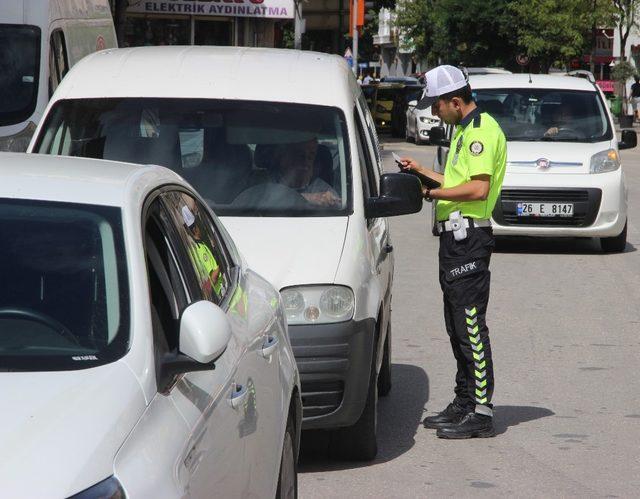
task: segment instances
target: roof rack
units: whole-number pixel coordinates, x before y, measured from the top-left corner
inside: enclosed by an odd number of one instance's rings
[[[595,85],[596,84],[596,80],[594,76],[590,71],[586,70],[576,70],[568,72],[567,71],[566,75],[569,76],[587,79],[590,82]]]

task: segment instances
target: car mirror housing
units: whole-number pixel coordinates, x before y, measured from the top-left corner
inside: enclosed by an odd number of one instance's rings
[[[450,147],[450,141],[446,139],[445,129],[441,126],[437,126],[430,129],[429,134],[429,139],[431,143],[439,146],[446,147]]]
[[[422,208],[423,202],[422,190],[420,180],[415,176],[404,173],[389,173],[381,175],[380,186],[380,197],[366,199],[365,214],[367,218],[376,218],[403,215],[419,212]]]
[[[227,316],[221,308],[209,301],[203,300],[189,305],[184,311],[180,320],[179,343],[179,349],[181,353],[202,364],[207,364],[215,361],[223,354],[231,337],[231,327]]]
[[[620,150],[634,148],[637,146],[637,134],[635,130],[622,130],[621,135],[621,141],[618,142],[618,149]]]

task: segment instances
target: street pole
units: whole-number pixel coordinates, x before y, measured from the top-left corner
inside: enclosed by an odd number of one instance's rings
[[[294,7],[294,12],[295,16],[294,21],[294,48],[300,51],[301,47],[302,25],[302,18],[301,14],[302,6],[302,1],[296,1]]]
[[[352,68],[355,75],[358,76],[358,32],[357,28],[358,4],[358,0],[353,0],[352,31],[352,49],[353,63]]]

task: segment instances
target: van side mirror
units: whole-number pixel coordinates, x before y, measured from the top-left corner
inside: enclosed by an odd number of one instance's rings
[[[166,354],[161,362],[159,379],[158,383],[160,391],[165,391],[171,384],[174,377],[179,374],[190,372],[210,370],[215,368],[214,362],[224,353],[231,337],[231,325],[223,310],[216,305],[206,300],[202,300],[191,304],[183,312],[180,320],[179,339],[179,352]]]
[[[380,197],[366,199],[365,210],[365,214],[366,218],[377,218],[402,215],[419,212],[422,208],[423,202],[422,189],[420,181],[417,177],[404,173],[388,173],[382,175],[380,181]]]
[[[637,134],[635,130],[625,129],[627,130],[622,130],[621,135],[621,141],[618,142],[618,149],[622,150],[625,149],[635,148],[637,145]]]
[[[446,139],[446,135],[445,128],[441,126],[430,128],[429,133],[429,140],[432,144],[444,147],[450,147],[450,141]]]

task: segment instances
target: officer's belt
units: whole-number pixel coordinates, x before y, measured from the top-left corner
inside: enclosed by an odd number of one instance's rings
[[[478,219],[467,217],[462,217],[465,222],[465,228],[474,227],[491,227],[491,223],[490,219]],[[452,231],[453,229],[449,220],[437,222],[438,233],[441,234],[444,232]]]

